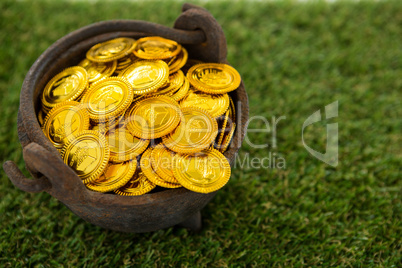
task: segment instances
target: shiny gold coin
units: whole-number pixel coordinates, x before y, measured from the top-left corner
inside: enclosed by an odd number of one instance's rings
[[[192,66],[188,71],[187,76],[191,85],[192,85],[197,89],[203,92],[210,94],[221,94],[226,93],[232,91],[236,89],[240,86],[241,80],[240,74],[232,67],[226,64],[216,63],[205,63]]]
[[[119,117],[112,118],[106,121],[94,122],[93,120],[90,125],[90,130],[98,131],[99,132],[104,135],[106,135],[107,132],[112,131],[117,128],[124,122],[124,118],[125,112],[122,112],[124,113],[118,116]]]
[[[176,188],[183,187],[179,184],[173,183],[168,182],[164,180],[153,170],[151,162],[151,158],[152,150],[154,150],[150,147],[142,154],[140,162],[141,168],[141,169],[150,181],[159,186],[166,188]]]
[[[115,75],[117,75],[119,74],[128,67],[136,61],[140,60],[140,59],[136,57],[133,53],[130,53],[130,54],[121,59],[117,60],[117,64],[115,72]]]
[[[182,108],[183,118],[178,127],[170,134],[162,138],[163,143],[171,150],[178,153],[192,153],[199,152],[209,147],[216,137],[218,132],[217,120],[209,113],[203,109],[195,107]]]
[[[160,144],[155,147],[152,151],[151,156],[151,162],[153,170],[164,180],[168,182],[178,184],[178,182],[174,177],[172,169],[172,162],[175,155],[175,153],[166,148],[164,145]]]
[[[187,78],[185,76],[184,78],[184,82],[182,86],[175,92],[171,96],[174,100],[179,101],[184,98],[187,94],[189,90],[190,86],[190,83],[189,83]]]
[[[182,87],[184,82],[185,77],[182,71],[180,70],[176,72],[169,76],[169,79],[167,83],[163,86],[155,91],[154,91],[150,94],[155,95],[166,95],[170,96],[171,95]]]
[[[220,148],[221,145],[226,131],[226,127],[228,122],[229,119],[230,121],[229,114],[230,109],[228,109],[223,116],[218,120],[222,122],[222,123],[219,129],[220,132],[217,137],[217,148]],[[219,126],[219,123],[218,124]]]
[[[133,92],[129,83],[126,79],[119,77],[108,77],[110,78],[105,78],[93,84],[88,91],[85,92],[81,101],[87,108],[91,119],[96,122],[110,120],[122,114],[129,106],[133,99]]]
[[[42,109],[40,109],[37,114],[38,121],[41,127],[42,126],[43,126],[45,115]]]
[[[135,40],[131,38],[121,37],[122,38],[117,38],[95,45],[87,51],[86,56],[89,60],[96,62],[107,62],[115,60],[122,58],[126,56],[133,51],[135,42]]]
[[[218,117],[226,112],[229,107],[229,98],[228,94],[219,94],[213,95],[190,89],[186,97],[180,101],[180,108],[191,107],[198,107],[204,109],[210,113],[214,118]]]
[[[171,98],[166,96],[156,96],[141,100],[134,105],[128,113],[126,118],[127,122],[127,128],[134,136],[146,139],[155,139],[166,135],[173,131],[176,128],[180,121],[182,113],[177,102]]]
[[[83,131],[77,134],[74,139],[66,143],[63,147],[61,153],[64,163],[71,167],[83,181],[84,185],[90,183],[97,179],[104,171],[109,161],[109,146],[104,136],[96,131],[88,131]]]
[[[86,184],[86,187],[94,191],[101,192],[110,192],[116,190],[121,187],[125,185],[133,176],[135,172],[137,167],[137,162],[135,158],[133,160],[121,163],[109,163],[106,168],[102,175],[93,182]]]
[[[148,146],[151,140],[144,139],[140,139],[134,136],[124,127],[120,127],[111,131],[105,136],[109,144],[110,152],[110,161],[115,162],[121,162],[129,160],[134,158],[141,154]]]
[[[45,109],[44,111],[47,112],[52,108],[58,104],[65,101],[70,101],[77,100],[78,98],[87,87],[88,85],[88,76],[87,72],[83,67],[79,66],[75,66],[66,69],[55,76],[48,82],[43,91],[42,96],[42,103]]]
[[[113,61],[105,63],[93,62],[87,59],[83,59],[78,65],[86,69],[87,72],[89,77],[88,81],[91,83],[95,82],[103,78],[111,76],[115,70],[117,65],[117,61]]]
[[[168,64],[169,68],[171,74],[178,71],[179,70],[186,64],[188,57],[188,53],[187,51],[183,46],[182,49],[179,54],[171,59]]]
[[[137,40],[135,46],[133,53],[138,57],[144,59],[165,59],[176,56],[182,50],[182,46],[175,41],[156,36],[152,36],[150,37],[145,37]]]
[[[232,98],[229,95],[229,100],[230,104],[229,109],[229,116],[232,122],[236,122],[236,111],[234,103]]]
[[[237,124],[233,123],[229,132],[224,138],[222,143],[220,147],[220,151],[223,153],[227,150],[231,142],[235,131],[236,125]]]
[[[78,102],[72,101],[68,101],[59,104],[52,109],[46,117],[44,121],[43,127],[42,127],[46,137],[48,138],[57,149],[61,149],[67,140],[67,137],[71,139],[77,134],[85,130],[89,130],[89,115],[85,108]]]
[[[149,93],[156,90],[167,82],[169,75],[169,69],[166,63],[160,60],[152,61],[140,60],[142,61],[137,61],[131,65],[126,69],[119,74],[119,77],[125,77],[131,84],[133,88],[134,94],[138,94],[137,95]]]
[[[140,172],[138,172],[131,178],[127,184],[120,188],[114,191],[115,193],[119,195],[130,196],[135,196],[142,195],[149,192],[157,186],[149,180],[148,179],[141,170]]]
[[[174,159],[173,164],[173,172],[175,177],[180,183],[184,187],[192,191],[202,193],[208,193],[213,192],[223,187],[229,180],[231,173],[231,169],[228,160],[218,151],[214,149],[210,149],[191,155],[183,155],[177,154]]]

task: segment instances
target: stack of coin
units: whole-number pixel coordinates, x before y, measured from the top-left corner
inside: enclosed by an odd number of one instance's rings
[[[230,177],[231,171],[228,161],[223,154],[230,144],[236,127],[236,111],[234,103],[228,92],[238,89],[241,79],[239,73],[229,65],[217,63],[204,63],[188,58],[187,50],[175,41],[155,36],[135,40],[131,38],[123,37],[99,43],[88,50],[84,59],[75,66],[70,67],[55,75],[46,85],[41,96],[41,107],[37,116],[44,133],[59,151],[64,162],[76,172],[88,189],[100,192],[112,192],[116,194],[130,196],[146,194],[157,186],[167,188],[184,187],[194,192],[207,193],[218,190],[226,184]]]

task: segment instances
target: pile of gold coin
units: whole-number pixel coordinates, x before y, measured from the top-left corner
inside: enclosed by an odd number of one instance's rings
[[[124,37],[106,41],[95,45],[88,50],[84,59],[75,66],[70,67],[57,74],[46,85],[41,96],[41,108],[38,113],[38,120],[46,136],[59,151],[64,162],[76,172],[88,189],[99,192],[110,192],[128,196],[141,195],[151,191],[157,186],[168,188],[184,187],[194,192],[207,193],[218,190],[228,182],[231,172],[230,166],[223,153],[227,150],[235,130],[235,106],[228,92],[235,90],[239,87],[241,80],[239,73],[229,65],[216,63],[205,63],[188,58],[187,50],[175,41],[155,36],[136,39]]]

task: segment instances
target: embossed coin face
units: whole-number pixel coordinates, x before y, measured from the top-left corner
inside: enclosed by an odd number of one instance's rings
[[[91,83],[95,82],[103,78],[111,76],[115,70],[117,65],[117,61],[113,61],[105,63],[103,63],[93,62],[87,59],[83,59],[78,65],[81,66],[86,69],[87,73],[88,73],[89,79],[88,81]]]
[[[231,171],[229,163],[225,157],[221,153],[214,149],[210,149],[191,155],[181,155],[177,154],[174,159],[173,166],[173,172],[175,177],[180,183],[184,187],[192,191],[202,193],[209,193],[217,190],[223,187],[228,181],[231,175]]]
[[[126,110],[131,103],[133,99],[133,93],[130,84],[124,78],[116,77],[109,77],[111,78],[106,78],[92,85],[90,89],[86,92],[84,94],[81,101],[87,108],[91,119],[95,121],[104,121],[109,120],[116,117]]]
[[[141,61],[137,61],[131,65],[121,73],[118,75],[121,77],[125,77],[131,84],[133,88],[134,94],[145,94],[154,91],[160,87],[165,84],[168,79],[169,73],[169,69],[166,63],[160,60],[154,61],[147,61],[143,60]]]
[[[178,153],[192,153],[199,152],[209,147],[216,137],[218,132],[218,128],[216,119],[206,111],[200,108],[194,107],[182,108],[183,118],[178,127],[170,134],[164,137],[163,138],[163,143],[171,150]]]
[[[190,89],[187,96],[179,103],[182,108],[189,107],[199,107],[209,112],[215,118],[221,115],[226,112],[229,106],[229,97],[226,93],[224,94],[218,94],[214,95],[208,94]]]
[[[177,183],[172,183],[168,182],[163,179],[156,173],[152,167],[151,160],[151,155],[153,150],[150,146],[142,155],[140,161],[141,169],[148,179],[157,185],[166,188],[176,188],[183,187],[179,184]]]
[[[86,57],[90,60],[96,62],[107,62],[119,59],[124,57],[133,51],[135,42],[135,40],[131,38],[121,37],[123,38],[118,38],[114,39],[98,44],[94,46],[87,52]]]
[[[147,147],[150,141],[146,139],[141,139],[134,136],[124,127],[120,127],[111,131],[105,136],[109,144],[110,150],[110,161],[115,162],[121,162],[129,160],[134,158],[142,153]]]
[[[87,71],[83,67],[79,66],[75,66],[66,69],[58,74],[49,81],[45,87],[42,94],[42,104],[49,109],[64,101],[71,101],[76,100],[87,87],[88,85],[88,78]]]
[[[176,56],[181,50],[181,45],[176,42],[175,41],[156,36],[146,37],[137,40],[135,46],[134,51],[133,51],[136,56],[140,58],[147,59],[164,59]]]
[[[76,135],[75,139],[66,143],[63,147],[61,154],[65,164],[71,167],[83,181],[86,184],[92,182],[100,176],[104,171],[109,160],[109,147],[105,138],[103,135],[97,132],[87,130],[89,131],[84,131]]]
[[[128,113],[127,119],[127,128],[134,136],[146,139],[155,139],[167,135],[175,129],[179,123],[181,118],[181,113],[178,103],[171,98],[166,96],[157,96],[144,99],[135,104]]]
[[[228,65],[224,64],[216,63],[203,63],[192,66],[189,70],[187,74],[190,84],[194,86],[198,90],[211,94],[221,94],[229,92],[234,90],[238,88],[241,82],[241,78],[239,73],[232,67]]]
[[[163,179],[168,182],[175,183],[177,184],[178,182],[174,177],[172,169],[172,162],[175,155],[175,153],[171,151],[161,144],[161,145],[156,146],[152,151],[151,155],[151,159],[152,167],[159,176]]]
[[[125,185],[133,176],[135,172],[137,166],[135,158],[133,160],[121,163],[109,163],[106,168],[102,175],[93,182],[86,185],[86,187],[94,191],[101,192],[108,192],[113,191]]]
[[[147,178],[143,173],[144,172],[140,171],[131,178],[127,184],[120,188],[116,190],[115,189],[115,193],[119,195],[132,196],[142,195],[149,192],[157,186],[149,180]]]
[[[84,130],[88,130],[89,126],[89,114],[80,103],[73,101],[69,101],[61,103],[52,109],[47,116],[43,125],[43,130],[46,136],[52,143],[56,148],[61,149],[66,141],[66,138],[72,138],[78,133]]]

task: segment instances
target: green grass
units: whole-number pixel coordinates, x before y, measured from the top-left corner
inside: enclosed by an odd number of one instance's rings
[[[270,169],[236,168],[230,181],[203,211],[204,227],[202,232],[196,234],[177,227],[146,234],[126,234],[107,231],[87,223],[74,215],[62,204],[46,193],[28,194],[16,189],[2,171],[0,189],[0,266],[83,266],[92,267],[102,265],[187,266],[239,266],[254,265],[284,267],[316,266],[367,267],[401,267],[402,244],[401,206],[402,54],[402,1],[322,3],[262,2],[212,2],[201,2],[217,19],[224,29],[228,44],[228,59],[241,74],[250,98],[250,113],[268,118],[286,116],[277,126],[277,148],[272,148],[272,133],[249,133],[249,139],[254,143],[271,143],[268,149],[255,149],[245,143],[241,155],[262,158],[274,152],[286,160],[286,169]],[[25,75],[37,57],[57,39],[78,28],[97,21],[112,19],[140,19],[171,26],[181,10],[180,2],[89,3],[81,2],[2,2],[0,7],[0,161],[13,160],[23,169],[24,164],[17,136],[16,123],[20,89]],[[308,116],[335,100],[339,100],[339,117],[329,121],[339,123],[339,165],[334,168],[312,157],[301,143],[301,127]],[[326,143],[324,122],[306,130],[305,137],[311,147],[323,153]],[[255,120],[250,123],[251,128],[263,127],[262,120]]]

